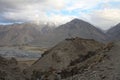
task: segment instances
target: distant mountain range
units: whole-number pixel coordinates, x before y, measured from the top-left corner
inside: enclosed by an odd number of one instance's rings
[[[15,45],[13,46],[19,45],[23,45],[30,44],[31,42],[39,40],[39,38],[41,39],[44,34],[50,31],[50,27],[47,26],[49,25],[45,25],[41,24],[43,25],[38,25],[31,23],[22,23],[24,24],[19,24],[5,25],[3,26],[2,24],[0,27],[0,44],[1,46],[8,45],[8,46],[11,45]]]
[[[36,25],[28,24],[12,24],[14,25],[1,26],[0,29],[0,44],[3,45],[15,45],[27,43],[31,42],[35,37],[36,39],[36,35],[37,36],[41,33],[33,26],[37,26]]]
[[[1,25],[0,28],[0,44],[1,46],[10,45],[35,45],[43,47],[49,47],[53,46],[59,42],[67,38],[79,37],[87,39],[93,39],[97,41],[104,42],[112,41],[116,40],[120,40],[120,35],[119,37],[120,31],[120,24],[117,25],[112,28],[105,33],[101,30],[97,28],[91,24],[82,20],[77,19],[73,19],[73,20],[65,24],[61,25],[57,27],[56,28],[54,24],[42,24],[38,25],[31,23],[16,24],[10,25]]]

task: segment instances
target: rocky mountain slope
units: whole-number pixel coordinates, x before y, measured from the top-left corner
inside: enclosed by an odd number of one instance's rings
[[[120,78],[120,53],[119,55],[120,51],[120,41],[115,43],[114,43],[112,48],[107,52],[105,54],[107,57],[106,58],[101,61],[103,62],[97,63],[99,64],[93,66],[92,68],[88,69],[82,73],[74,75],[65,79],[62,80],[80,80],[78,79],[82,80],[80,79],[85,80],[119,80]]]
[[[108,47],[101,43],[97,42],[92,39],[73,38],[71,39],[67,39],[61,42],[57,45],[43,54],[41,58],[36,61],[30,68],[25,71],[27,71],[26,74],[32,80],[40,79],[42,78],[46,79],[46,78],[50,80],[55,80],[56,76],[56,75],[61,77],[61,79],[59,80],[67,78],[74,75],[84,72],[86,69],[90,68],[96,64],[100,62],[104,59],[105,55],[106,54],[102,54],[103,52],[108,51],[111,47],[111,45]]]
[[[91,40],[87,40],[80,38],[82,39],[78,38],[74,38],[72,39],[67,39],[61,42],[57,45],[48,51],[46,52],[45,53],[42,58],[39,59],[41,60],[36,61],[36,64],[35,62],[34,66],[36,65],[38,66],[39,64],[39,69],[40,67],[42,71],[43,69],[43,71],[48,69],[53,66],[53,68],[58,70],[58,69],[60,70],[67,67],[70,63],[72,61],[73,61],[78,58],[82,55],[83,56],[87,55],[89,52],[93,52],[98,49],[102,47],[104,45],[100,43],[95,42],[97,41]],[[37,69],[36,67],[35,69]],[[42,63],[44,64],[41,64]]]
[[[118,24],[107,31],[107,35],[111,38],[108,39],[111,41],[116,41],[120,40],[120,23]]]
[[[87,39],[92,39],[103,42],[106,40],[107,36],[107,35],[102,32],[102,31],[91,24],[82,20],[77,19],[73,19],[73,20],[67,23],[62,25],[55,29],[53,35],[54,35],[56,40],[60,40],[61,37],[63,41],[65,39],[67,38],[78,37],[79,37]]]
[[[0,57],[0,80],[119,80],[120,78],[120,56],[119,51],[120,53],[120,41],[114,43],[104,44],[96,41],[92,39],[84,39],[76,37],[77,38],[68,38],[58,44],[44,53],[36,62],[29,67],[22,71],[20,69],[17,64],[17,61],[13,58],[10,60]]]

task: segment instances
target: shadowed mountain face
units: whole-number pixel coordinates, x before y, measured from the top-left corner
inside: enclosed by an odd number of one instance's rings
[[[116,41],[120,40],[120,23],[118,24],[107,31],[107,35],[110,36],[109,40],[112,41]]]
[[[94,39],[98,41],[104,42],[105,41],[107,37],[106,34],[105,34],[100,30],[94,26],[89,23],[78,19],[76,19],[72,20],[72,21],[60,26],[54,30],[55,39],[58,41],[59,40],[63,39],[64,40],[66,38],[79,37],[87,39]]]

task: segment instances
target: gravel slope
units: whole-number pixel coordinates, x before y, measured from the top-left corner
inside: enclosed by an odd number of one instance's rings
[[[120,42],[118,42],[114,44],[114,46],[109,52],[105,53],[107,56],[106,60],[105,58],[101,63],[99,63],[92,68],[93,69],[88,69],[88,70],[81,74],[78,74],[68,78],[62,80],[120,80]]]

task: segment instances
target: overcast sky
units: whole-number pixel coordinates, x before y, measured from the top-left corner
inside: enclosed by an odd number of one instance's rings
[[[107,29],[112,26],[115,25],[120,22],[120,0],[0,0],[0,23],[6,23],[23,22],[27,22],[32,21],[37,22],[41,21],[46,22],[53,22],[57,24],[62,24],[67,22],[73,19],[73,18],[77,18],[82,19],[91,23],[103,29]]]

